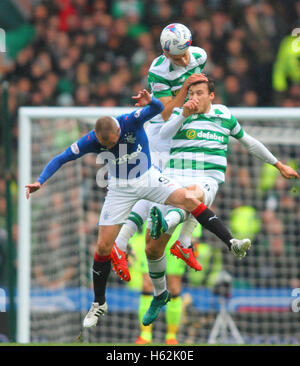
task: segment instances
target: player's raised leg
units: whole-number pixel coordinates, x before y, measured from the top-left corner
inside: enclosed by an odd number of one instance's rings
[[[197,271],[202,270],[202,267],[195,257],[192,244],[192,238],[193,232],[196,227],[198,223],[192,215],[183,223],[180,234],[177,241],[172,245],[170,249],[170,253],[179,259],[183,260],[187,265]]]
[[[126,222],[122,227],[115,241],[111,254],[111,258],[114,271],[116,272],[121,279],[127,282],[131,280],[126,255],[128,243],[130,239],[142,226],[148,216],[151,202],[146,200],[139,200],[134,206]]]
[[[190,212],[201,225],[208,230],[214,234],[225,243],[227,247],[231,250],[233,254],[239,258],[243,258],[246,254],[247,250],[251,247],[251,243],[250,239],[245,239],[241,240],[233,238],[229,230],[213,211],[209,208],[195,196],[193,197],[185,188],[175,190],[168,198],[165,204],[173,205],[184,209]]]

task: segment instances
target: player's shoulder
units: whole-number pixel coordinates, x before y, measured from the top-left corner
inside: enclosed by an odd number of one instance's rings
[[[157,74],[157,75],[161,76],[165,76],[169,71],[170,66],[170,62],[169,60],[164,54],[161,55],[157,57],[153,60],[149,69],[149,73]]]
[[[197,63],[201,64],[205,63],[207,59],[207,55],[206,51],[202,48],[197,46],[190,46],[189,49],[190,53],[192,54],[194,58],[197,62]]]
[[[234,118],[234,117],[229,108],[226,106],[222,104],[212,104],[212,110],[215,115],[221,118],[226,119],[230,119]]]
[[[88,144],[89,144],[95,141],[98,141],[96,135],[95,130],[93,129],[89,131],[86,135],[81,138],[83,139],[81,139],[83,143]]]

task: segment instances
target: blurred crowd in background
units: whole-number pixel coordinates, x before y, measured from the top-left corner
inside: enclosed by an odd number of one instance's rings
[[[10,111],[15,116],[19,106],[26,105],[39,106],[68,105],[85,106],[132,106],[131,97],[141,88],[147,87],[147,75],[150,64],[161,52],[159,38],[162,28],[172,22],[181,22],[192,30],[193,44],[204,48],[208,55],[208,61],[204,71],[216,80],[218,101],[230,106],[300,106],[300,42],[294,37],[293,30],[300,26],[300,1],[290,0],[283,1],[251,0],[116,0],[10,0],[17,8],[19,18],[15,17],[17,24],[8,15],[8,0],[1,0],[0,28],[7,29],[7,52],[0,55],[0,79],[10,81]]]
[[[182,23],[191,29],[193,37],[192,45],[203,47],[209,56],[204,72],[216,80],[216,102],[235,107],[277,106],[290,107],[300,107],[300,41],[295,35],[300,27],[300,1],[288,0],[149,0],[0,0],[0,27],[6,31],[6,52],[0,53],[0,81],[9,81],[9,110],[12,117],[14,151],[17,151],[18,137],[17,115],[19,106],[133,106],[131,96],[142,88],[147,88],[147,76],[149,67],[154,58],[162,53],[159,38],[162,29],[167,25],[174,22]],[[5,227],[5,182],[0,178],[0,227]]]

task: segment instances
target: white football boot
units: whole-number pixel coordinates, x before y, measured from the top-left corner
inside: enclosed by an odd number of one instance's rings
[[[243,240],[235,239],[231,239],[230,241],[232,245],[231,247],[231,251],[237,258],[241,259],[245,257],[247,253],[247,250],[249,250],[251,246],[251,242],[250,239],[241,239]]]
[[[108,310],[108,307],[106,301],[103,305],[99,305],[99,303],[97,302],[93,302],[91,307],[89,311],[85,317],[83,323],[83,327],[88,328],[95,326],[97,324],[99,317],[106,314]]]

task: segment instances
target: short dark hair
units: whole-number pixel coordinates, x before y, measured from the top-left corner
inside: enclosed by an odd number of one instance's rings
[[[215,83],[213,79],[208,77],[207,76],[208,81],[203,81],[205,80],[199,81],[197,81],[189,85],[189,88],[194,85],[200,84],[204,83],[207,84],[209,93],[211,93],[215,91]]]
[[[96,122],[95,127],[95,132],[97,136],[101,136],[101,137],[104,141],[108,141],[111,134],[117,134],[118,130],[118,127],[116,122],[112,117],[106,116],[104,116],[99,118]]]

